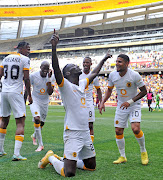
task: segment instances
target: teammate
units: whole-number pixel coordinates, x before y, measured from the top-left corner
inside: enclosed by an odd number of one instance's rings
[[[148,163],[148,155],[145,146],[145,138],[143,133],[141,129],[140,130],[141,114],[141,98],[145,96],[147,93],[146,88],[142,79],[140,75],[136,72],[128,68],[129,62],[130,61],[128,56],[124,54],[121,54],[117,57],[116,64],[117,71],[111,72],[109,76],[108,83],[108,88],[99,108],[100,113],[102,114],[102,108],[105,112],[105,108],[104,104],[111,95],[113,87],[115,86],[117,91],[118,98],[117,107],[115,115],[114,123],[116,135],[116,141],[120,154],[120,158],[112,163],[116,164],[123,163],[123,162],[127,162],[127,159],[125,153],[125,141],[123,133],[124,132],[124,128],[128,127],[128,123],[127,122],[128,118],[129,118],[131,125],[132,130],[139,144],[141,152],[141,161],[143,165],[149,164]],[[140,91],[138,94],[137,89],[138,87]]]
[[[17,125],[15,136],[15,143],[14,154],[12,158],[13,161],[23,160],[27,160],[27,158],[20,155],[20,151],[24,137],[24,129],[25,123],[26,109],[23,97],[23,76],[24,78],[25,85],[29,95],[29,103],[32,103],[32,99],[31,95],[30,86],[29,74],[30,60],[27,56],[29,55],[30,51],[30,47],[28,43],[24,42],[20,42],[18,45],[18,53],[16,54],[9,55],[5,58],[4,59],[1,66],[0,67],[0,80],[3,75],[4,75],[1,98],[3,103],[1,104],[2,116],[3,116],[2,121],[0,125],[0,154],[1,156],[5,155],[5,153],[3,149],[4,144],[5,136],[7,132],[7,127],[9,122],[11,111],[12,109],[16,122],[16,127]]]
[[[154,110],[156,110],[158,106],[159,110],[157,111],[161,111],[159,103],[160,103],[160,96],[159,91],[157,91],[156,96],[156,105]]]
[[[33,87],[32,96],[33,102],[30,106],[30,109],[33,117],[34,125],[35,132],[31,135],[31,137],[33,140],[33,144],[36,145],[37,145],[36,138],[38,139],[39,145],[37,149],[34,151],[42,151],[44,148],[42,140],[41,130],[44,125],[45,121],[48,112],[49,96],[53,93],[54,83],[55,85],[54,78],[52,80],[52,70],[49,69],[50,65],[47,61],[43,61],[41,64],[40,69],[40,71],[32,73],[30,76],[30,80],[31,84]]]
[[[95,77],[95,78],[91,84],[89,84],[89,85],[85,90],[86,95],[87,107],[89,111],[88,118],[90,133],[92,141],[94,141],[94,135],[93,122],[95,122],[95,113],[93,101],[92,94],[93,96],[93,87],[94,85],[97,90],[98,99],[101,101],[102,99],[102,95],[99,83],[98,77]],[[90,57],[85,57],[83,61],[83,68],[84,68],[81,75],[79,76],[79,80],[87,78],[91,73],[91,70],[90,70],[92,63],[92,61]]]
[[[153,110],[153,108],[151,108],[152,101],[153,97],[154,97],[152,92],[150,88],[148,94],[147,92],[147,97],[149,110],[150,111],[152,112]]]
[[[63,176],[70,177],[75,175],[76,171],[76,167],[87,170],[95,170],[96,166],[95,153],[94,147],[91,139],[90,134],[88,123],[88,115],[87,117],[88,110],[86,107],[86,102],[85,95],[84,91],[97,75],[105,61],[111,56],[108,54],[104,57],[98,65],[91,73],[88,78],[84,79],[79,83],[79,77],[82,72],[80,68],[76,65],[72,64],[67,64],[63,69],[63,76],[59,67],[58,60],[56,52],[56,46],[59,40],[58,36],[54,34],[51,39],[52,47],[52,65],[54,70],[56,81],[59,86],[66,113],[64,121],[64,162],[60,161],[57,155],[54,155],[53,151],[49,150],[43,159],[38,163],[38,168],[45,168],[49,161],[53,165],[56,171]]]

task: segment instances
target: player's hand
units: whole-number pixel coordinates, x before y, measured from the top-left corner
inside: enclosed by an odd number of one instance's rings
[[[52,70],[50,69],[49,68],[48,78],[51,78],[52,74]]]
[[[112,56],[110,52],[110,50],[108,50],[104,58],[105,61],[109,58],[113,57]]]
[[[57,34],[53,34],[51,38],[50,43],[54,46],[56,46],[58,44],[59,40],[59,36]]]
[[[102,108],[105,113],[105,107],[104,103],[100,103],[98,106],[99,108],[99,112],[102,116]]]
[[[33,103],[33,100],[31,96],[28,96],[28,98],[29,104],[27,105],[29,105]]]
[[[125,103],[121,103],[123,104],[119,107],[121,108],[123,109],[121,110],[126,109],[131,105],[127,102],[123,102]]]

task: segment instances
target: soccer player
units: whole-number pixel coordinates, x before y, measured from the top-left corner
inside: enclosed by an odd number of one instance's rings
[[[0,67],[0,80],[3,75],[4,75],[4,77],[1,96],[2,100],[3,103],[1,104],[2,116],[3,116],[2,121],[0,125],[0,154],[1,156],[5,155],[3,148],[5,139],[5,136],[7,132],[7,127],[10,119],[11,111],[12,110],[16,121],[16,125],[15,142],[14,154],[12,158],[13,161],[23,160],[27,160],[27,158],[20,155],[20,150],[22,146],[22,143],[24,139],[24,129],[25,123],[26,109],[23,96],[23,76],[24,78],[25,85],[29,95],[29,99],[28,99],[30,104],[32,103],[32,99],[31,95],[30,86],[29,74],[30,60],[27,56],[29,55],[30,51],[30,47],[28,43],[24,42],[20,42],[17,47],[18,49],[18,53],[9,55],[3,59],[2,64]]]
[[[157,106],[159,109],[158,111],[161,111],[159,103],[160,103],[160,95],[158,90],[156,93],[156,105],[154,110],[156,110]]]
[[[149,110],[150,111],[152,112],[153,110],[153,108],[151,108],[152,101],[153,97],[154,97],[152,92],[150,88],[148,94],[147,92],[147,97]]]
[[[95,122],[95,113],[93,101],[93,87],[94,85],[97,91],[98,98],[101,102],[102,98],[102,95],[99,83],[98,77],[95,77],[95,78],[91,84],[89,84],[89,85],[85,90],[86,95],[87,107],[89,111],[88,118],[90,133],[92,141],[94,141],[94,135],[93,122]],[[92,59],[89,57],[85,57],[83,61],[83,69],[82,73],[79,77],[79,80],[87,78],[91,73],[91,68],[90,70],[92,63]]]
[[[31,137],[33,140],[33,144],[36,145],[37,145],[37,141],[35,140],[38,140],[39,145],[37,149],[34,151],[42,151],[44,148],[42,139],[41,130],[44,125],[48,111],[49,97],[53,92],[54,86],[55,85],[54,76],[52,76],[52,70],[49,69],[50,65],[47,61],[43,61],[41,64],[40,69],[41,70],[37,72],[33,72],[30,76],[30,80],[31,84],[33,87],[32,96],[33,102],[30,106],[30,109],[33,117],[34,125],[35,132],[31,135]]]
[[[76,167],[87,170],[95,170],[96,166],[95,154],[95,150],[91,139],[90,134],[88,123],[88,110],[86,106],[86,100],[84,91],[97,75],[105,61],[111,56],[108,54],[103,58],[97,66],[86,79],[83,79],[79,84],[79,77],[82,72],[80,68],[76,65],[72,64],[67,64],[63,69],[63,76],[60,69],[56,52],[56,46],[59,40],[58,36],[54,34],[51,39],[52,47],[52,66],[54,70],[56,81],[59,86],[66,113],[64,121],[64,162],[59,160],[57,155],[54,155],[53,151],[49,150],[43,159],[38,163],[38,168],[45,168],[49,161],[54,167],[57,172],[58,173],[63,176],[70,177],[75,176],[76,171]]]
[[[124,54],[120,54],[117,58],[116,62],[116,66],[117,70],[110,73],[108,81],[108,88],[99,108],[100,113],[102,114],[102,108],[105,112],[105,106],[104,104],[111,95],[113,87],[115,86],[117,91],[117,96],[118,100],[117,105],[114,122],[115,129],[116,135],[116,141],[120,154],[120,158],[112,163],[116,164],[123,163],[123,162],[127,162],[127,160],[125,152],[125,141],[123,133],[125,128],[129,127],[128,126],[128,118],[129,118],[131,125],[132,130],[140,147],[141,155],[141,161],[143,165],[149,164],[148,163],[148,155],[145,146],[145,139],[143,131],[140,129],[141,115],[141,98],[145,96],[147,93],[147,91],[143,81],[140,75],[136,72],[128,68],[129,62],[130,61],[128,56]],[[137,90],[139,88],[140,92],[138,94]]]

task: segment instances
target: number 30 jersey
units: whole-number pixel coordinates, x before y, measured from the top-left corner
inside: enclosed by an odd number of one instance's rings
[[[10,92],[19,93],[17,94],[23,93],[23,79],[24,75],[23,70],[29,70],[30,64],[30,59],[27,57],[21,54],[11,54],[13,55],[9,55],[3,59],[2,64],[0,67],[4,69],[4,78],[3,83],[2,92]]]

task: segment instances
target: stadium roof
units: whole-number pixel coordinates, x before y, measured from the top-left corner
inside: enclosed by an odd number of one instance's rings
[[[30,36],[36,36],[48,32],[52,32],[54,28],[58,31],[62,31],[67,29],[76,28],[81,28],[105,24],[110,24],[124,22],[128,21],[132,22],[140,20],[154,19],[156,20],[163,17],[163,1],[155,0],[154,1],[148,0],[135,0],[131,1],[127,0],[124,1],[122,0],[73,0],[0,0],[0,40],[16,39],[23,38]]]

